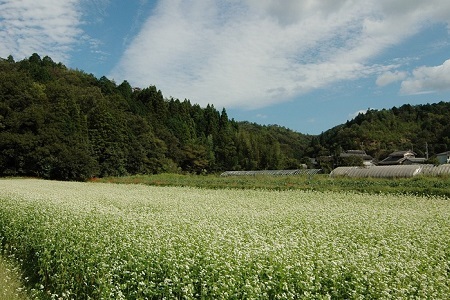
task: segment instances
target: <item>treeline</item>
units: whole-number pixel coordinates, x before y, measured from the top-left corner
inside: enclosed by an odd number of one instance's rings
[[[374,158],[375,162],[384,159],[392,152],[402,150],[412,150],[417,153],[417,157],[429,157],[428,163],[435,163],[436,154],[450,150],[450,102],[440,102],[435,104],[413,105],[406,104],[397,108],[377,110],[369,109],[366,113],[360,114],[352,120],[328,130],[317,136],[313,137],[307,155],[314,155],[314,157],[338,156],[342,151],[351,149],[364,150]],[[324,168],[327,163],[323,162]]]
[[[0,60],[0,176],[36,176],[42,178],[66,180],[85,180],[93,177],[116,176],[135,174],[151,174],[167,172],[212,173],[228,170],[284,169],[300,167],[305,160],[312,136],[300,134],[279,126],[263,126],[244,122],[240,123],[228,118],[225,108],[219,111],[212,105],[201,107],[186,100],[164,98],[162,92],[153,85],[143,89],[132,88],[127,81],[117,84],[105,77],[98,78],[79,70],[70,69],[46,56],[42,58],[36,53],[29,58],[16,62],[12,56]]]
[[[450,150],[450,102],[412,106],[408,104],[390,109],[370,110],[343,124],[330,129],[316,136],[306,135],[276,125],[264,126],[247,122],[238,122],[228,117],[225,107],[219,111],[212,105],[202,107],[187,100],[167,99],[154,85],[141,89],[131,87],[127,81],[117,84],[105,77],[98,78],[79,70],[70,69],[46,56],[42,58],[36,53],[29,58],[16,62],[12,56],[0,60],[0,176],[29,176],[65,180],[83,180],[94,177],[165,173],[215,173],[231,170],[295,169],[306,165],[328,171],[338,165],[339,154],[346,150],[364,150],[377,161],[386,158],[392,151],[412,149],[420,157],[429,156],[432,163],[435,154]],[[315,158],[317,164],[313,166],[311,158]]]

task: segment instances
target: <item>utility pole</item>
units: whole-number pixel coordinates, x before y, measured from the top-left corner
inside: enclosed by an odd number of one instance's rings
[[[427,141],[426,144],[426,152],[425,150],[426,156],[426,160],[430,159],[429,158],[428,145]]]

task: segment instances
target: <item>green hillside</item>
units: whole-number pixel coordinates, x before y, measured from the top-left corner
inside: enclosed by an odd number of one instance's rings
[[[326,131],[314,139],[309,154],[333,155],[344,150],[355,149],[364,150],[378,161],[384,158],[390,153],[399,150],[413,150],[420,157],[426,157],[427,148],[430,159],[436,154],[450,149],[450,102],[441,102],[437,103],[413,106],[408,104],[390,109],[374,110],[368,110],[365,114],[361,114],[352,120]]]
[[[228,118],[225,108],[218,110],[212,105],[201,107],[186,100],[164,98],[162,92],[153,86],[141,89],[131,87],[127,81],[117,84],[105,77],[98,78],[82,71],[69,69],[61,63],[54,63],[50,57],[41,58],[38,54],[33,54],[30,58],[15,62],[12,56],[0,60],[0,176],[30,176],[66,180],[83,180],[93,177],[116,176],[135,174],[152,174],[165,172],[214,173],[226,170],[298,168],[312,137],[277,126],[261,126],[256,124],[240,123]]]
[[[67,180],[82,180],[97,177],[164,173],[216,173],[229,170],[294,169],[306,164],[311,165],[310,158],[333,157],[345,150],[361,148],[376,159],[384,159],[391,151],[412,149],[420,156],[424,156],[427,146],[431,157],[450,148],[450,102],[415,106],[405,105],[398,108],[368,111],[345,123],[316,136],[302,134],[276,125],[264,126],[247,122],[238,122],[229,118],[225,108],[218,110],[212,105],[202,107],[187,100],[167,98],[154,86],[133,89],[127,81],[118,84],[105,77],[97,78],[80,70],[70,69],[47,56],[43,58],[34,53],[30,58],[15,62],[12,56],[0,60],[0,176],[32,176],[44,178]],[[331,169],[331,163],[323,163],[317,167]]]

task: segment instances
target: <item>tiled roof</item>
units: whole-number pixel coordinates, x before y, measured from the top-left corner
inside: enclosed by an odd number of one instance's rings
[[[417,154],[410,150],[406,150],[408,151],[397,151],[393,152],[388,156],[393,156],[397,157],[402,156],[402,158],[406,154],[416,155]]]
[[[450,151],[445,151],[447,152],[443,152],[435,155],[440,156],[450,155]]]
[[[393,165],[400,164],[406,159],[402,156],[403,157],[396,157],[390,156],[377,163],[380,165]]]
[[[374,159],[363,150],[348,150],[340,154],[340,157],[351,157],[353,156],[360,157],[364,160],[370,160]]]

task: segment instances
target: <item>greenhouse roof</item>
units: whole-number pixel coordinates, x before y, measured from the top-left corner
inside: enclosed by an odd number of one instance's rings
[[[450,174],[450,163],[445,165],[436,166],[430,165],[400,165],[378,166],[373,166],[364,168],[362,167],[339,167],[333,170],[330,174],[330,176],[366,177],[379,178],[390,178],[407,177],[411,177],[422,174],[423,175],[431,175],[433,176],[446,174]]]
[[[276,175],[280,176],[295,175],[314,175],[322,172],[322,169],[296,169],[292,170],[269,170],[247,171],[227,171],[222,173],[221,176],[246,176],[267,175]]]
[[[432,166],[424,167],[421,172],[421,174],[428,175],[439,175],[450,174],[450,164],[441,164],[443,165],[436,166]]]

